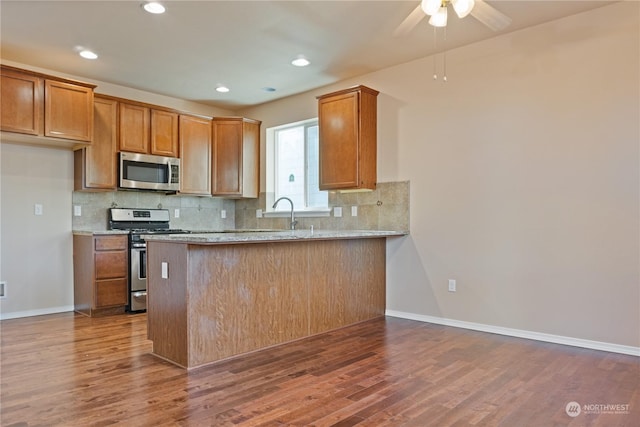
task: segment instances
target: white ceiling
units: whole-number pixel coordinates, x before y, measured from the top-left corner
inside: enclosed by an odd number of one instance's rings
[[[418,0],[402,1],[161,1],[168,8],[164,15],[150,15],[141,8],[142,1],[21,1],[1,0],[0,5],[0,34],[2,59],[216,106],[233,110],[302,92],[426,56],[435,52],[493,37],[497,34],[470,16],[461,20],[450,11],[446,45],[439,42],[435,49],[433,29],[424,18],[407,36],[394,36],[394,31],[418,4]],[[511,18],[513,23],[502,33],[512,31],[606,5],[613,1],[574,0],[570,1],[486,1]],[[74,50],[78,46],[93,49],[100,58],[92,61],[80,58]],[[289,62],[300,53],[310,59],[311,65],[305,68],[294,67]],[[232,90],[222,95],[214,90],[219,83]],[[276,92],[265,92],[264,87],[276,88]]]

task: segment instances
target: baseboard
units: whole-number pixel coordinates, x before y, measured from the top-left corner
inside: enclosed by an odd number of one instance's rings
[[[14,312],[4,313],[0,313],[0,320],[5,320],[19,318],[52,314],[60,313],[65,312],[70,312],[74,311],[74,306],[64,306],[60,307],[54,307],[43,309],[31,310]]]
[[[386,310],[385,315],[389,316],[418,321],[479,331],[521,338],[591,349],[636,356],[640,357],[640,347],[627,346],[610,343],[588,340],[569,337],[529,331],[475,323],[425,315],[411,313],[392,310]]]

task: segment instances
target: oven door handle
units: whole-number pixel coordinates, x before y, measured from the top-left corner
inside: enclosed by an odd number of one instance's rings
[[[136,298],[145,297],[147,296],[147,292],[145,291],[138,291],[140,292],[135,292],[131,295]]]

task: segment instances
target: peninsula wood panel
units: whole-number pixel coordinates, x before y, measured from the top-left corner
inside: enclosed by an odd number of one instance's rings
[[[309,263],[309,276],[313,278],[309,283],[310,301],[327,301],[327,304],[311,304],[309,308],[310,318],[310,333],[313,334],[384,315],[385,301],[385,239],[355,239],[353,240],[330,240],[317,242],[311,247],[309,257],[314,261]]]
[[[148,241],[148,289],[149,338],[154,342],[154,354],[190,368],[384,315],[385,299],[385,238],[328,240],[234,244],[191,244]],[[161,262],[168,262],[169,279],[160,279]]]
[[[153,353],[184,367],[188,367],[188,346],[187,331],[188,325],[187,286],[187,244],[171,244],[160,242],[154,242],[148,245],[147,252],[148,265],[155,265],[160,266],[162,262],[167,262],[169,279],[162,279],[160,268],[148,269],[147,274],[148,281],[147,292],[147,306],[154,308],[147,311],[148,327],[148,339],[153,341]]]

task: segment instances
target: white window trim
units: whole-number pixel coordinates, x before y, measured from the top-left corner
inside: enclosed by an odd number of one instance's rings
[[[275,129],[279,126],[275,126],[266,129],[266,157],[265,161],[266,165],[266,205],[263,210],[263,217],[269,218],[286,217],[290,217],[290,211],[274,210],[273,205],[275,201],[275,176],[271,173],[275,168],[276,159],[275,158]],[[331,207],[323,208],[301,209],[294,206],[294,212],[296,217],[327,217],[331,215]],[[316,117],[286,124],[288,126],[303,125],[311,122],[318,121]]]

